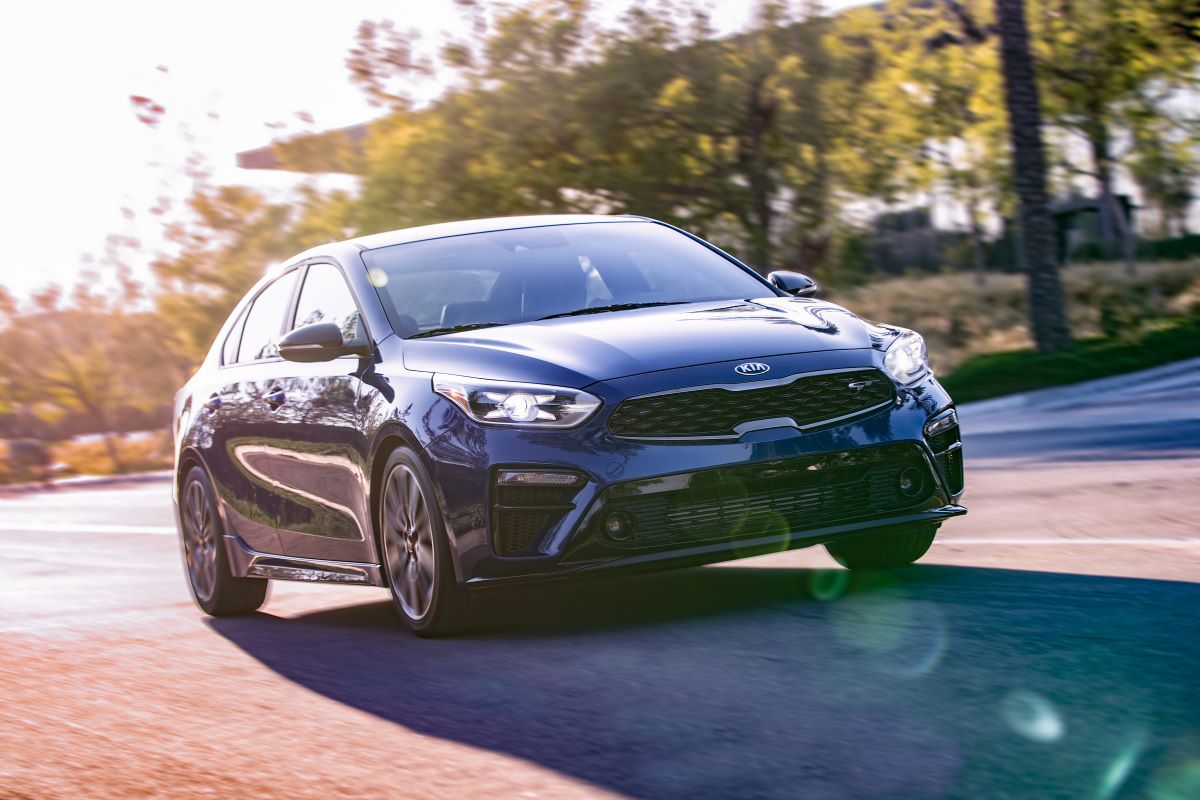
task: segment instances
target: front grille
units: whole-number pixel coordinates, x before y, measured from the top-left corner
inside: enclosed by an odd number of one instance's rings
[[[594,533],[604,545],[623,548],[667,547],[712,540],[734,539],[787,533],[894,513],[923,503],[934,491],[933,476],[917,445],[899,444],[726,468],[613,486],[595,519]],[[602,521],[617,510],[628,514],[633,520],[632,534],[620,542],[606,538]],[[901,489],[901,473],[918,478],[907,495]]]
[[[802,376],[786,384],[753,389],[735,390],[716,388],[685,391],[627,400],[621,403],[611,416],[608,427],[615,436],[633,438],[675,438],[736,436],[735,427],[745,422],[784,417],[791,418],[798,426],[807,427],[839,419],[872,409],[892,399],[894,391],[892,382],[878,369],[862,369],[840,372]]]

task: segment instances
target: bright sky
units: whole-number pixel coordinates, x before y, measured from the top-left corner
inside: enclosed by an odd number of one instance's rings
[[[0,32],[0,226],[7,253],[0,267],[0,282],[20,297],[49,282],[70,283],[77,277],[86,254],[101,255],[108,233],[134,235],[153,248],[162,225],[146,211],[163,191],[178,197],[185,193],[178,176],[189,147],[180,128],[189,127],[221,182],[241,183],[283,193],[296,179],[292,175],[236,169],[234,153],[265,144],[282,133],[339,127],[377,116],[348,81],[344,60],[359,20],[389,18],[436,39],[442,32],[460,30],[463,24],[451,0],[344,0],[330,3],[275,0],[211,0],[189,4],[142,0],[43,0],[7,4]],[[746,22],[752,4],[743,0],[717,0],[709,3],[717,29],[732,31]],[[129,96],[147,95],[166,109],[157,129],[138,123]],[[631,0],[600,0],[604,16],[618,16]],[[306,126],[296,115],[303,110],[314,115],[314,126]],[[852,5],[856,0],[835,0],[830,7]]]

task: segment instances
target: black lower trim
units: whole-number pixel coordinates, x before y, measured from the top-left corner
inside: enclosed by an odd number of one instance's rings
[[[656,479],[618,484],[605,491],[591,520],[592,541],[597,548],[620,551],[681,547],[700,542],[749,538],[865,519],[885,517],[922,506],[936,490],[936,479],[921,448],[908,442],[888,445],[725,467]],[[615,515],[627,523],[621,537],[614,537],[604,526]]]
[[[516,584],[573,580],[622,572],[650,571],[722,562],[822,544],[846,536],[877,530],[881,535],[909,530],[915,525],[937,525],[946,520],[967,513],[965,507],[949,504],[883,519],[868,520],[785,534],[758,537],[736,541],[724,541],[662,551],[641,552],[607,558],[555,564],[548,559],[541,570],[525,564],[521,573],[499,574],[472,577],[465,584],[472,589]]]

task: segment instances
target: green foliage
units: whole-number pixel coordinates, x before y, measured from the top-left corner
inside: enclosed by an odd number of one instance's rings
[[[1200,320],[1194,316],[1161,320],[1137,337],[1099,337],[1080,339],[1071,349],[1051,354],[1028,350],[984,354],[971,359],[940,380],[957,402],[966,402],[1037,389],[1063,385],[1140,370],[1200,355]]]
[[[889,322],[918,330],[927,340],[931,357],[940,374],[949,373],[968,360],[987,353],[1015,351],[1030,347],[1028,300],[1023,277],[1018,274],[990,272],[985,287],[980,287],[966,274],[913,275],[870,283],[859,287],[829,290],[828,297],[866,318]],[[1157,319],[1200,312],[1200,260],[1146,264],[1133,279],[1123,275],[1118,264],[1078,264],[1062,271],[1067,317],[1072,330],[1084,337],[1103,335],[1137,338],[1145,325]]]

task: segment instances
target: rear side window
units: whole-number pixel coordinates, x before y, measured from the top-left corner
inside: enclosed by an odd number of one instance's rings
[[[274,357],[278,354],[277,345],[296,280],[297,271],[293,270],[269,285],[256,297],[245,319],[237,360],[240,363]]]
[[[306,274],[299,298],[293,329],[310,324],[324,322],[336,324],[341,331],[344,341],[349,341],[359,336],[361,323],[357,304],[339,269],[331,264],[317,263],[310,266]]]
[[[244,324],[246,313],[244,308],[242,312],[238,317],[228,334],[223,345],[221,363],[225,365],[233,364],[237,362],[238,349],[240,344],[242,329]]]

